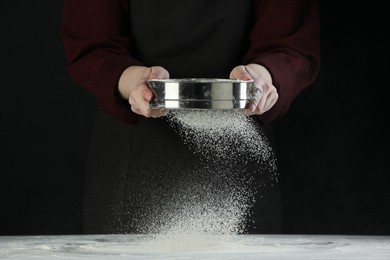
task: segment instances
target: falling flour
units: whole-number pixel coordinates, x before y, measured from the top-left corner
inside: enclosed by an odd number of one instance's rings
[[[216,237],[228,237],[233,235],[246,233],[248,219],[250,218],[256,195],[261,184],[257,183],[253,176],[259,174],[259,167],[268,168],[270,172],[275,173],[276,166],[273,152],[265,135],[254,119],[235,110],[171,110],[165,118],[169,124],[193,153],[200,158],[201,163],[194,168],[182,167],[178,170],[183,179],[172,179],[168,176],[161,177],[166,183],[161,186],[153,186],[153,181],[143,184],[149,190],[153,190],[153,194],[148,194],[149,200],[156,203],[142,204],[143,210],[149,211],[145,214],[138,216],[139,233],[155,234],[158,242],[178,246],[197,245],[201,243],[211,244]],[[248,172],[247,167],[248,163],[256,164],[256,172]],[[140,195],[137,202],[142,201],[145,196]],[[277,176],[267,176],[272,179]]]
[[[268,140],[251,117],[246,116],[238,110],[173,110],[167,116],[172,127],[180,134],[183,139],[195,153],[200,154],[206,158],[211,158],[218,161],[225,161],[225,163],[235,163],[238,161],[255,160],[258,162],[267,162],[270,167],[275,167],[275,162],[272,150],[268,143]]]

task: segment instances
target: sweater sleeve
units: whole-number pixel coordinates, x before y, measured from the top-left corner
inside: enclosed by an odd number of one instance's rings
[[[118,81],[123,71],[128,67],[134,65],[143,65],[139,61],[132,57],[131,48],[131,37],[129,27],[129,0],[65,0],[61,28],[61,36],[68,62],[68,66],[69,72],[74,81],[83,87],[95,97],[97,104],[104,111],[110,114],[126,123],[136,123],[136,116],[130,109],[128,102],[120,97],[118,91]]]
[[[312,84],[318,74],[320,65],[320,49],[318,4],[316,0],[258,0],[255,9],[255,24],[250,36],[251,45],[249,50],[244,58],[244,64],[255,63],[260,64],[267,68],[271,74],[274,86],[278,89],[279,98],[275,106],[259,117],[264,125],[266,125],[282,116],[286,113],[295,97],[306,88]]]

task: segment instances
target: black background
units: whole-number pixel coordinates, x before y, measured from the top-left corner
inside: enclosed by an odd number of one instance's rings
[[[322,66],[316,82],[296,99],[287,115],[274,125],[281,173],[280,183],[282,188],[285,233],[390,235],[390,185],[388,107],[389,44],[387,39],[389,14],[388,0],[339,5],[341,1],[324,1],[320,1]],[[20,0],[2,0],[0,4],[0,130],[0,235],[29,234],[79,234],[81,229],[83,180],[90,133],[95,105],[93,98],[71,80],[67,71],[64,53],[59,35],[63,1],[47,0],[34,1]]]

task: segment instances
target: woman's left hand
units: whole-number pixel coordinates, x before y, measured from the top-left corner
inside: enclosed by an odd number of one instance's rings
[[[276,87],[272,83],[272,78],[270,74],[266,68],[258,64],[249,64],[245,66],[241,65],[236,67],[231,71],[230,75],[230,79],[245,80],[254,80],[254,87],[252,91],[249,103],[243,112],[247,115],[260,115],[272,108],[277,101],[279,96]]]

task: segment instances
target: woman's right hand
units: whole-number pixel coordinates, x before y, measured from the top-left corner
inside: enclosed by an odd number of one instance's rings
[[[147,117],[151,117],[156,118],[164,116],[167,114],[168,110],[162,109],[152,109],[149,107],[149,103],[153,98],[153,93],[147,85],[146,80],[153,79],[169,79],[169,72],[162,67],[158,66],[149,67],[137,66],[130,66],[123,72],[119,80],[119,87],[118,85],[119,92],[124,99],[128,100],[131,106],[131,110],[135,113]]]

